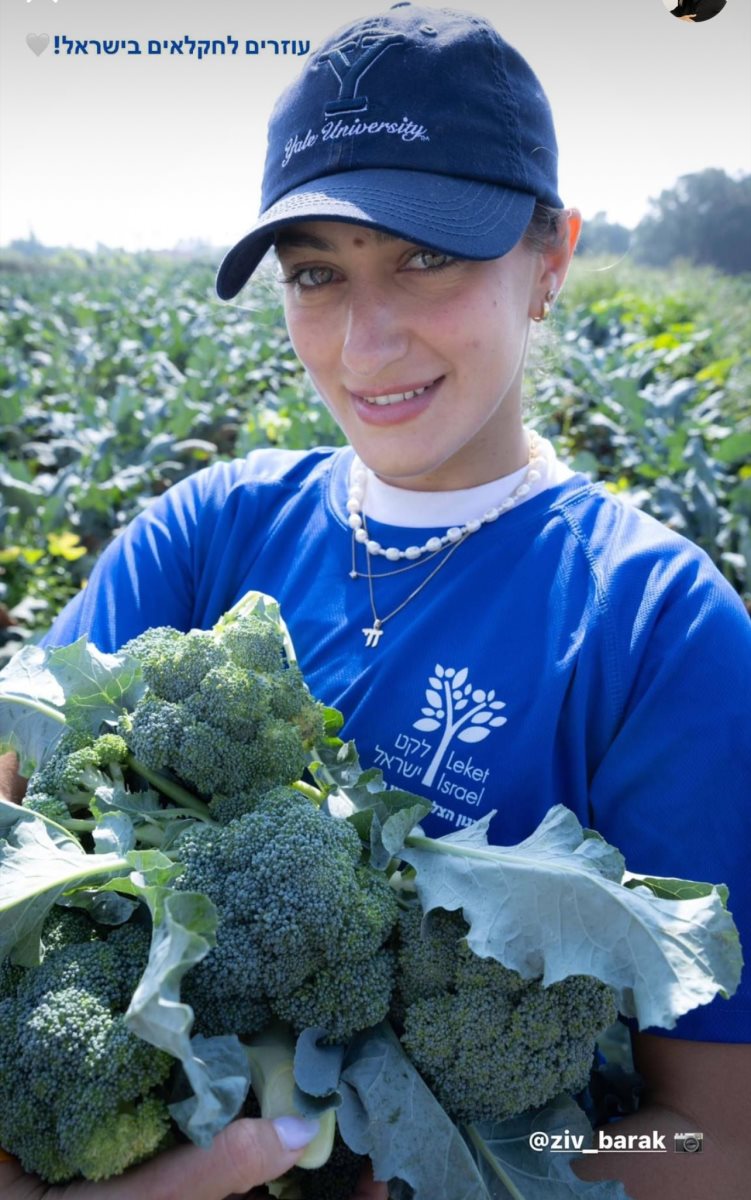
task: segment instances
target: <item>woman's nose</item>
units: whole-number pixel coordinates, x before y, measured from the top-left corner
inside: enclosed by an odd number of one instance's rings
[[[406,317],[401,305],[386,296],[383,290],[377,287],[369,286],[352,291],[347,310],[345,331],[341,354],[342,364],[351,376],[361,378],[375,377],[391,364],[400,360],[406,355],[409,343],[409,336]]]

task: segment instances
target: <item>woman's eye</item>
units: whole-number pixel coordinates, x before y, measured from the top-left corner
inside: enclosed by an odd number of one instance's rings
[[[445,253],[428,249],[420,249],[408,259],[410,264],[417,264],[419,269],[432,270],[440,269],[451,265],[458,260]]]
[[[332,267],[314,266],[312,267],[304,267],[290,273],[282,279],[283,283],[297,285],[303,289],[311,290],[331,282],[334,273]]]

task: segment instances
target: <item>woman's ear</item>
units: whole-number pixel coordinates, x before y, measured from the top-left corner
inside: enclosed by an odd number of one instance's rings
[[[580,212],[576,209],[570,209],[565,212],[558,240],[555,245],[543,252],[543,277],[541,281],[544,292],[551,291],[557,296],[563,286],[573,254],[581,232],[582,220]]]
[[[571,260],[580,234],[582,222],[581,215],[577,209],[565,210],[557,231],[556,240],[539,253],[539,268],[534,285],[530,318],[536,322],[545,321],[564,283]]]

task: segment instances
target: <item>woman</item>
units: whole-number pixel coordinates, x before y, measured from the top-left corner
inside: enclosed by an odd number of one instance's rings
[[[546,97],[528,65],[485,21],[463,13],[399,5],[334,33],[278,102],[271,120],[260,218],[220,267],[216,289],[224,300],[237,294],[273,243],[284,283],[286,321],[295,350],[352,447],[306,453],[264,451],[192,476],[154,503],[104,554],[88,586],[52,627],[47,643],[64,644],[83,634],[110,651],[148,625],[209,626],[250,587],[278,596],[313,693],[342,709],[364,760],[382,768],[388,781],[432,798],[428,832],[442,835],[495,808],[491,837],[506,844],[526,838],[552,804],[561,801],[621,848],[634,870],[728,882],[737,919],[742,913],[748,821],[742,776],[751,660],[751,633],[741,604],[700,550],[567,469],[522,423],[521,383],[530,322],[545,319],[564,281],[581,222],[557,197],[555,136]],[[748,1167],[741,1118],[749,1011],[736,999],[685,1017],[672,1036],[635,1034],[635,1051],[653,1102],[618,1130],[703,1131],[717,1196],[739,1195]],[[698,1196],[699,1176],[683,1155],[586,1164],[591,1177],[618,1174],[636,1200]]]

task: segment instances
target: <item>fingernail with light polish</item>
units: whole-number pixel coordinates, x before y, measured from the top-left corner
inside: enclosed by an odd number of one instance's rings
[[[320,1121],[291,1116],[276,1118],[273,1123],[279,1138],[286,1149],[295,1150],[303,1148],[313,1140],[319,1131]]]

